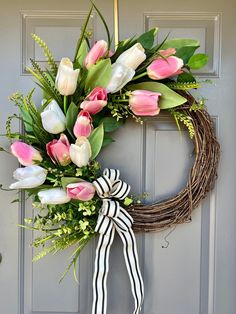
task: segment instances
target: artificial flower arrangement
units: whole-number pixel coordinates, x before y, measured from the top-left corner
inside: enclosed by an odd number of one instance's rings
[[[111,133],[120,127],[130,117],[141,123],[144,116],[157,116],[162,111],[169,111],[178,124],[182,121],[189,129],[190,137],[194,136],[191,118],[178,111],[178,107],[186,103],[186,98],[181,95],[181,90],[187,92],[200,86],[191,71],[204,67],[208,60],[207,55],[195,53],[199,46],[199,41],[191,39],[167,39],[157,44],[155,39],[159,30],[156,27],[139,36],[120,41],[114,52],[111,51],[111,37],[104,19],[102,18],[107,32],[108,40],[99,40],[90,48],[90,34],[86,29],[92,10],[91,9],[77,44],[73,62],[68,58],[62,58],[58,66],[45,42],[33,33],[32,37],[44,51],[48,65],[48,69],[41,69],[36,61],[31,60],[32,67],[27,70],[35,77],[37,85],[43,90],[42,103],[40,107],[35,106],[32,90],[26,97],[19,93],[12,94],[11,99],[19,109],[19,114],[8,118],[6,125],[7,135],[10,142],[11,153],[18,159],[21,167],[15,170],[13,176],[16,181],[10,185],[10,189],[26,191],[33,199],[34,217],[25,220],[29,229],[42,231],[42,234],[32,242],[34,247],[43,246],[43,250],[33,258],[37,260],[49,253],[54,253],[72,246],[75,247],[71,261],[64,275],[76,262],[82,249],[98,233],[97,222],[102,209],[109,205],[106,201],[113,198],[123,207],[130,206],[135,200],[128,195],[130,187],[119,179],[119,173],[107,168],[102,176],[100,166],[96,158],[103,148],[113,142]],[[11,119],[19,119],[24,124],[25,133],[11,131]],[[98,9],[93,5],[95,9],[101,17]]]

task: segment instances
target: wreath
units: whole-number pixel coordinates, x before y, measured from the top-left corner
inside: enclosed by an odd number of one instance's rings
[[[31,36],[42,49],[49,65],[43,70],[35,60],[31,60],[31,66],[27,69],[34,77],[43,94],[41,106],[36,106],[33,97],[34,89],[25,96],[18,92],[9,97],[19,109],[19,113],[8,118],[6,124],[6,135],[10,142],[10,153],[17,157],[21,167],[15,170],[13,176],[16,181],[10,185],[9,189],[26,191],[33,199],[34,217],[26,218],[24,228],[41,231],[41,235],[32,242],[33,247],[43,246],[42,251],[33,258],[35,262],[49,253],[55,253],[71,246],[75,247],[70,263],[62,277],[67,273],[72,265],[76,271],[76,262],[81,251],[95,235],[99,234],[95,260],[93,314],[106,313],[106,283],[109,253],[116,230],[123,241],[125,258],[135,302],[135,313],[139,313],[143,298],[143,284],[138,262],[138,258],[133,230],[141,232],[157,231],[189,220],[192,211],[214,186],[219,158],[219,145],[215,136],[212,120],[206,110],[203,99],[197,100],[190,94],[190,90],[199,88],[200,84],[191,71],[205,66],[208,60],[207,55],[196,53],[199,41],[191,39],[166,39],[160,43],[156,43],[157,28],[152,29],[138,37],[133,37],[120,42],[113,53],[110,49],[111,37],[107,25],[98,8],[93,4],[89,13],[77,44],[73,62],[68,58],[63,58],[58,66],[46,43],[35,34]],[[158,116],[161,110],[170,112],[176,122],[179,129],[181,123],[187,127],[190,137],[195,143],[195,162],[191,170],[186,187],[175,196],[165,201],[147,205],[142,198],[129,196],[130,185],[122,180],[122,173],[117,169],[105,169],[102,173],[100,165],[96,159],[102,148],[112,143],[112,133],[121,126],[129,116],[141,124],[144,116]],[[86,30],[92,9],[96,10],[107,31],[107,41],[99,40],[91,47],[91,33]],[[12,132],[11,123],[13,119],[21,120],[25,132]]]

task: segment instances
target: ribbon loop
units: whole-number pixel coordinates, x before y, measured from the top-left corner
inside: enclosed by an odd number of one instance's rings
[[[102,198],[102,207],[101,207],[95,230],[100,234],[96,252],[94,277],[93,278],[93,295],[94,293],[92,314],[106,314],[107,306],[107,293],[106,284],[109,267],[109,259],[110,249],[114,238],[115,230],[117,231],[123,243],[124,249],[124,254],[126,265],[130,279],[132,292],[134,297],[135,307],[133,314],[139,314],[141,310],[141,306],[143,301],[143,283],[139,267],[135,236],[132,229],[133,219],[124,208],[121,207],[118,201],[113,199],[123,200],[130,193],[130,185],[119,179],[120,174],[119,170],[106,168],[100,178],[96,179],[93,183],[100,198]]]
[[[120,205],[118,201],[112,201],[104,198],[103,203],[101,210],[101,214],[107,216],[111,218],[115,218],[119,216],[120,212]]]

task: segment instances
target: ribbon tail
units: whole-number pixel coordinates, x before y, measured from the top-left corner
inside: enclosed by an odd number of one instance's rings
[[[123,232],[118,229],[117,230],[120,236],[123,243],[123,247],[125,260],[128,273],[130,280],[132,292],[134,298],[135,304],[135,309],[133,313],[134,314],[139,314],[141,311],[141,307],[143,302],[144,294],[144,287],[139,265],[135,236],[132,229],[130,227],[127,232]]]
[[[106,314],[107,308],[107,277],[109,269],[109,259],[110,249],[114,239],[115,231],[112,221],[110,220],[106,230],[105,234],[100,234],[96,250],[95,265],[94,269],[93,284],[93,297],[92,314]]]

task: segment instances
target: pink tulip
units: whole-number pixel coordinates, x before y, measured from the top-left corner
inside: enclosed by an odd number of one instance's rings
[[[67,166],[71,161],[69,152],[70,144],[66,136],[67,135],[61,134],[59,140],[55,139],[46,144],[46,148],[48,156],[49,156],[54,163],[58,163],[62,166]]]
[[[87,111],[91,114],[95,114],[99,112],[103,109],[103,107],[107,105],[107,90],[101,87],[95,87],[92,91],[81,104],[80,107],[81,108]]]
[[[42,157],[38,150],[37,150],[33,147],[25,143],[19,141],[15,141],[11,146],[11,152],[14,156],[18,158],[19,163],[24,166],[30,166],[36,163],[36,162],[40,162],[42,161]]]
[[[168,57],[176,54],[176,49],[174,48],[169,48],[165,50],[160,50],[159,52],[161,56],[162,54],[162,56],[167,58]]]
[[[77,138],[82,136],[87,137],[89,137],[91,133],[92,129],[92,119],[88,111],[82,110],[79,114],[75,123],[73,130],[74,134],[76,137]]]
[[[100,59],[104,57],[107,54],[108,48],[107,42],[103,40],[100,40],[96,42],[88,53],[86,57],[85,58],[84,64],[87,69],[88,69]]]
[[[131,93],[131,95],[129,99],[129,104],[131,109],[135,115],[140,116],[154,116],[159,114],[160,110],[158,106],[158,102],[159,96],[162,94],[154,92],[153,92],[146,90],[136,90]]]
[[[150,64],[147,69],[147,73],[150,78],[154,80],[159,80],[177,75],[178,74],[182,73],[181,69],[183,66],[183,60],[175,56],[170,56],[165,59],[160,57],[159,57]]]
[[[69,198],[83,201],[87,201],[91,200],[94,196],[95,192],[95,188],[94,188],[93,184],[88,182],[82,181],[83,182],[74,183],[67,185],[67,194]]]

